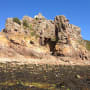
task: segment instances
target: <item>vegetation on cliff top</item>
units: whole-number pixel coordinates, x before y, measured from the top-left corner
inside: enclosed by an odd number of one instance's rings
[[[27,21],[25,19],[23,22],[23,26],[27,27],[25,28],[29,27],[29,25]]]
[[[13,22],[15,22],[19,24],[20,26],[21,24],[20,20],[16,17],[14,19],[13,17]]]

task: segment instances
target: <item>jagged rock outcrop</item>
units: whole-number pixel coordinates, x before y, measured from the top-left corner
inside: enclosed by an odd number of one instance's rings
[[[43,16],[42,15],[40,12],[39,14],[34,16],[35,19],[43,20],[42,19],[44,20],[46,18]]]
[[[22,20],[24,21],[25,20],[29,23],[31,23],[33,20],[34,19],[28,16],[24,16]]]
[[[64,16],[56,16],[55,19],[56,32],[57,36],[56,34],[57,38],[57,42],[55,48],[55,52],[57,55],[70,56],[75,56],[75,57],[79,56],[83,59],[87,59],[87,51],[83,43],[83,42],[80,32],[81,32],[80,28],[74,25],[70,24],[69,25],[69,20],[65,18],[67,17]]]
[[[50,54],[50,53],[56,56],[78,57],[82,59],[88,59],[88,52],[85,47],[81,34],[81,29],[75,25],[69,24],[69,20],[64,16],[63,15],[55,17],[54,21],[45,19],[44,15],[43,17],[40,13],[33,18],[26,16],[24,16],[22,20],[17,22],[20,22],[20,24],[19,24],[12,19],[14,18],[9,18],[7,19],[5,29],[3,29],[2,34],[3,32],[6,38],[10,43],[9,44],[16,52],[23,53],[22,56],[24,53],[22,52],[24,52],[30,53],[32,51],[36,49],[33,48],[38,48],[36,50],[40,50],[39,54],[42,53],[46,53]],[[17,48],[18,46],[22,48]],[[31,48],[30,52],[28,50]],[[28,56],[31,54],[27,54]],[[12,44],[13,42],[13,46]],[[23,49],[24,47],[24,51]],[[25,49],[26,48],[28,49]],[[42,51],[44,52],[41,52]]]

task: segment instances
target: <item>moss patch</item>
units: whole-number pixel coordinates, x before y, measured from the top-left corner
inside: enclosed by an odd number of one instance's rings
[[[8,81],[0,83],[0,86],[12,86],[13,87],[15,85],[21,85],[26,87],[26,86],[39,88],[51,90],[55,89],[56,85],[54,84],[43,83],[33,82],[26,82],[20,81],[16,81],[10,82],[12,81]]]

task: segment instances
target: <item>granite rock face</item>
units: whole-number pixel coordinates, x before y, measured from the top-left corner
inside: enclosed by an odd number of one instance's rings
[[[18,47],[16,46],[22,47],[19,51],[23,52],[25,50],[22,50],[23,48],[27,51],[25,51],[26,53],[29,49],[33,49],[35,51],[34,49],[37,48],[39,49],[36,51],[43,51],[44,54],[45,53],[51,54],[55,56],[72,57],[77,57],[83,59],[88,59],[88,52],[85,47],[81,34],[81,29],[75,25],[69,24],[69,20],[64,16],[63,15],[55,17],[54,21],[50,20],[48,20],[43,16],[40,13],[33,18],[32,18],[28,16],[24,16],[22,20],[20,20],[21,24],[17,24],[19,23],[13,21],[13,18],[8,18],[6,21],[5,29],[2,30],[2,32],[5,36],[5,38],[9,41],[9,45],[12,45],[13,42],[13,46],[11,47]],[[18,48],[13,49],[16,51],[18,51]],[[42,52],[39,52],[39,54],[42,53]],[[31,54],[27,54],[28,56]],[[27,49],[24,48],[26,48],[27,46]]]

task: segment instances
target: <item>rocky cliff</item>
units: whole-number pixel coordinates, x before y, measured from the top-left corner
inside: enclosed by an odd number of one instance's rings
[[[54,20],[48,20],[43,16],[40,13],[33,18],[32,18],[28,16],[24,16],[22,20],[20,20],[17,18],[8,18],[6,21],[5,27],[0,34],[0,56],[3,57],[19,57],[19,56],[39,58],[44,58],[52,56],[54,57],[58,56],[59,57],[73,57],[78,58],[84,60],[85,58],[85,60],[89,59],[88,56],[88,51],[85,46],[84,40],[83,40],[80,31],[81,33],[81,29],[78,27],[72,24],[69,24],[69,20],[64,16],[63,15],[59,16],[56,16]]]

